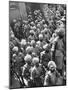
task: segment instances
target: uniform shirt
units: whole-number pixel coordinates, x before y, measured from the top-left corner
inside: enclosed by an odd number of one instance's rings
[[[29,79],[30,77],[30,70],[31,66],[26,63],[23,67],[22,70],[22,74],[24,78]]]
[[[42,60],[42,64],[45,66],[47,66],[49,61],[51,60],[51,55],[49,51],[48,53],[46,52],[45,51],[41,58]]]
[[[31,75],[32,79],[40,78],[40,77],[42,74],[42,68],[40,64],[38,67],[34,66],[31,70]]]
[[[58,39],[57,46],[56,46],[55,59],[56,64],[58,69],[62,69],[63,65],[63,43],[61,39]]]
[[[53,72],[49,71],[48,71],[45,77],[44,84],[44,86],[48,86],[51,85],[49,86],[56,85],[56,83],[58,83],[57,79],[59,79],[56,77],[60,77],[60,74],[56,71]]]
[[[33,81],[34,86],[40,87],[38,86],[43,86],[44,79],[43,76],[44,73],[40,64],[38,67],[34,66],[31,70],[31,77]]]
[[[63,49],[63,43],[62,39],[58,39],[57,44],[56,50],[57,49],[62,51]]]

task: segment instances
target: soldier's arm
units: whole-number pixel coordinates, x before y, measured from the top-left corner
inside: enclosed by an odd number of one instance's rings
[[[33,80],[37,75],[36,76],[36,71],[34,69],[32,72],[32,75],[31,76]]]
[[[22,76],[24,76],[25,67],[21,67],[22,72]]]
[[[44,86],[48,86],[49,84],[49,75],[46,75],[45,78],[44,82]]]

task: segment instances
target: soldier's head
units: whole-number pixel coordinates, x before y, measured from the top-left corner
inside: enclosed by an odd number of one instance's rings
[[[34,52],[32,52],[32,57],[37,57],[37,54]]]
[[[18,47],[16,46],[14,46],[12,50],[13,52],[14,53],[18,53]]]
[[[31,44],[30,42],[31,46],[33,46],[34,48],[35,44],[35,40],[31,40]]]
[[[21,52],[18,53],[18,58],[20,59],[24,58],[24,54]]]
[[[16,59],[17,55],[15,54],[13,54],[12,59],[13,62],[16,62]]]
[[[48,66],[49,70],[52,72],[56,70],[56,65],[54,61],[49,61]]]
[[[63,28],[59,28],[56,32],[56,33],[59,37],[61,39],[64,37],[65,33],[65,29]]]
[[[39,40],[42,41],[43,39],[43,34],[39,34]]]
[[[49,54],[49,49],[50,49],[48,45],[48,43],[44,45],[43,48],[47,54],[48,52]]]
[[[62,20],[64,20],[62,19],[60,20],[59,20],[56,22],[57,28],[64,27],[64,24]]]
[[[40,65],[39,64],[39,58],[38,57],[34,57],[32,60],[32,63],[36,66]]]
[[[26,46],[27,43],[25,39],[22,39],[20,43],[22,48],[25,46]]]
[[[34,30],[30,30],[30,32],[29,32],[31,36],[35,35],[35,34]]]
[[[36,25],[35,24],[33,21],[29,24],[32,26]]]
[[[32,54],[33,51],[33,47],[29,46],[26,48],[26,53],[28,54]]]
[[[28,54],[24,57],[25,63],[30,64],[31,64],[32,60],[32,59],[31,55]]]

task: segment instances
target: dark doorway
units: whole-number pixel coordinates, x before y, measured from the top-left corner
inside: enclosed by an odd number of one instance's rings
[[[31,6],[32,13],[35,9],[36,10],[40,9],[40,4],[36,3],[32,3]]]

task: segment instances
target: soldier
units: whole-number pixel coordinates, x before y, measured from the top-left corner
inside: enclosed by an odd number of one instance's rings
[[[30,41],[35,39],[35,31],[34,30],[30,30],[29,34],[30,32],[30,34],[28,38],[29,43]]]
[[[30,43],[32,47],[35,47],[36,42],[34,41],[36,40],[31,40],[31,43]]]
[[[31,55],[29,55],[28,54],[24,57],[25,63],[25,64],[22,68],[21,66],[22,72],[22,76],[26,87],[29,87],[30,76],[30,72],[32,59]]]
[[[43,47],[44,51],[41,52],[41,62],[44,67],[47,68],[48,63],[51,59],[51,55],[49,45],[47,44],[46,43]]]
[[[30,55],[31,55],[33,51],[33,47],[31,46],[27,46],[26,49],[26,53]]]
[[[57,32],[58,37],[59,37],[56,42],[55,51],[55,62],[57,66],[57,69],[60,73],[62,76],[63,70],[64,60],[63,62],[64,58],[64,47],[63,49],[64,45],[63,42],[64,32],[62,28],[58,30],[60,31]]]
[[[54,61],[49,61],[48,65],[49,71],[48,70],[45,76],[44,85],[45,86],[49,86],[62,85],[63,83],[63,79],[62,78],[56,69],[56,65]]]
[[[42,66],[39,62],[39,58],[38,57],[34,57],[32,61],[34,65],[31,69],[31,79],[33,82],[33,87],[39,87],[43,86],[43,79],[45,72],[45,71],[42,67]]]
[[[14,52],[12,53],[18,54],[19,48],[16,46],[14,46],[12,50]]]

